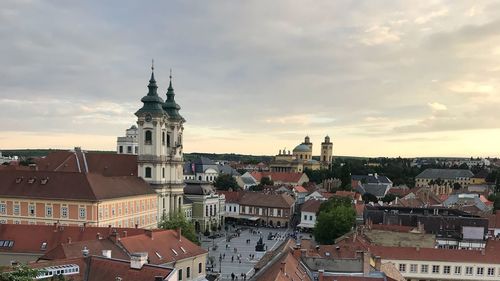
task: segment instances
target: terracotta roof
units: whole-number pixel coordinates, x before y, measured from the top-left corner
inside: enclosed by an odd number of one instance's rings
[[[251,174],[256,180],[260,182],[260,180],[264,177],[270,177],[274,182],[278,181],[292,183],[298,183],[304,174],[302,173],[296,173],[276,172],[261,172],[253,171]]]
[[[310,212],[317,213],[319,210],[320,206],[322,202],[321,200],[316,200],[312,199],[307,201],[302,205],[301,210],[301,211],[306,212]]]
[[[217,193],[222,194],[225,196],[225,202],[228,203],[238,203],[240,199],[243,195],[245,193],[238,191],[217,191]]]
[[[290,208],[294,203],[294,199],[289,195],[285,193],[277,194],[269,194],[258,192],[245,192],[240,200],[240,205],[253,206],[271,207],[280,208]]]
[[[179,238],[176,230],[160,230],[149,232],[151,236],[147,234],[143,234],[132,236],[128,236],[120,239],[120,243],[129,253],[138,252],[147,252],[149,260],[151,264],[163,264],[172,262],[201,255],[206,254],[206,250],[195,244],[184,237]]]
[[[89,255],[94,255],[98,256],[102,255],[102,250],[111,250],[111,258],[123,259],[128,260],[129,258],[128,254],[111,240],[109,239],[93,239],[95,240],[79,241],[80,242],[63,243],[51,250],[41,257],[40,256],[40,260],[51,260],[82,257],[82,250],[85,249],[89,250]]]
[[[33,199],[38,198],[48,199],[75,200],[97,201],[106,199],[141,195],[156,194],[144,180],[135,176],[128,176],[106,177],[99,174],[91,174],[64,172],[34,171],[0,171],[0,196],[4,197],[21,198],[29,198]]]
[[[372,229],[379,230],[383,230],[397,232],[408,233],[414,229],[416,228],[411,226],[395,225],[389,225],[377,224],[373,224],[369,226]]]
[[[354,199],[356,195],[356,192],[351,191],[347,191],[339,190],[337,191],[332,195],[342,197],[348,197]]]
[[[302,186],[295,186],[294,189],[296,192],[302,193],[306,193],[309,191]]]
[[[122,281],[128,281],[147,280],[154,281],[156,276],[168,277],[174,269],[165,267],[148,264],[143,265],[141,269],[132,269],[130,266],[130,262],[125,260],[113,259],[95,256],[57,260],[53,261],[29,264],[30,267],[35,268],[42,268],[50,266],[73,264],[80,266],[79,274],[75,275],[68,275],[76,281],[93,281],[114,280],[118,277],[120,277]]]
[[[37,253],[43,254],[50,251],[62,243],[67,243],[69,238],[72,242],[95,240],[98,234],[104,238],[109,237],[115,230],[119,235],[124,236],[124,230],[129,235],[135,235],[144,233],[144,229],[128,228],[91,227],[63,226],[39,225],[7,224],[0,224],[0,240],[11,240],[15,242],[12,248],[1,247],[0,252]],[[44,242],[47,243],[45,249],[41,248]]]
[[[496,212],[498,213],[490,215],[487,217],[489,221],[489,228],[500,228],[500,212]]]
[[[410,191],[409,189],[405,189],[395,188],[393,187],[388,190],[387,194],[392,194],[396,195],[400,197],[403,197],[407,195]]]
[[[374,277],[355,276],[341,275],[335,275],[331,276],[326,274],[323,278],[324,281],[373,281],[388,281],[393,280],[393,279],[386,277],[378,277],[380,276]]]
[[[320,193],[324,198],[328,199],[335,195],[334,193],[328,192],[320,192]]]
[[[39,158],[36,162],[38,170],[43,171],[79,172],[87,171],[91,173],[98,173],[107,176],[137,176],[137,156],[135,155],[108,153],[72,151],[55,151],[42,158]]]
[[[253,280],[260,281],[288,281],[292,280],[312,281],[302,263],[294,256],[292,251],[289,246],[291,240],[284,242],[285,246],[282,251],[272,256],[278,256],[278,258],[270,260],[268,264],[257,272]]]
[[[370,248],[373,254],[381,256],[384,259],[408,260],[429,261],[467,262],[478,263],[500,263],[500,255],[497,254],[500,250],[500,241],[492,240],[488,240],[484,254],[480,251],[469,250],[449,249],[424,248],[402,247],[389,247],[372,245]]]

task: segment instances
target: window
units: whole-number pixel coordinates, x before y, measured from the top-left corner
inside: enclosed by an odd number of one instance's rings
[[[402,272],[406,272],[406,264],[399,264],[399,271]]]
[[[473,267],[468,266],[466,267],[465,268],[465,275],[472,275],[473,273]]]
[[[165,132],[162,132],[162,144],[165,145]]]
[[[1,214],[5,214],[6,212],[6,205],[5,203],[1,203],[0,206],[0,212]]]
[[[128,154],[132,154],[132,146],[127,146],[127,152]]]
[[[165,169],[163,166],[162,171],[162,178],[165,178]]]
[[[209,210],[207,205],[206,207],[206,210],[205,211],[207,217],[209,214]]]
[[[312,222],[313,219],[312,214],[311,216],[310,214],[309,218]]]
[[[202,263],[199,263],[198,266],[198,273],[202,273]]]
[[[52,217],[52,206],[46,206],[46,217]]]
[[[182,280],[182,269],[179,269],[178,273],[179,277],[178,275],[178,280]]]
[[[455,266],[455,271],[453,272],[457,275],[460,275],[461,273],[461,268],[463,267],[459,266]]]
[[[145,170],[145,178],[151,178],[152,176],[152,169],[150,167],[146,167]]]
[[[34,204],[30,204],[28,207],[28,212],[30,216],[34,216],[35,214],[35,206]]]
[[[304,215],[304,220],[307,220],[307,215]]]
[[[443,274],[450,274],[451,270],[451,266],[443,266]]]
[[[417,273],[417,264],[411,264],[410,267],[410,273]]]
[[[79,211],[80,218],[83,218],[83,220],[86,216],[86,212],[85,208],[80,208]]]
[[[170,148],[170,134],[167,134],[167,144],[166,142],[168,148],[169,146]]]
[[[19,215],[20,211],[20,205],[16,204],[14,204],[13,207],[13,214],[15,215]]]
[[[484,268],[482,267],[477,267],[477,269],[476,274],[479,275],[483,275],[484,273]]]
[[[210,216],[213,216],[213,209],[211,204],[210,207]]]
[[[488,276],[494,276],[495,274],[495,268],[493,268],[489,267],[487,272]]]
[[[122,154],[123,152],[123,146],[119,146],[119,153]]]
[[[152,132],[150,130],[146,130],[148,131],[145,131],[145,144],[147,145],[151,145],[152,143]]]
[[[432,273],[439,273],[440,271],[440,266],[438,265],[433,265],[432,268]]]
[[[186,274],[186,278],[190,278],[190,274],[191,276],[190,271],[190,267],[187,267]]]
[[[136,150],[134,150],[136,155],[137,153],[138,155],[138,147],[137,146],[133,148]]]

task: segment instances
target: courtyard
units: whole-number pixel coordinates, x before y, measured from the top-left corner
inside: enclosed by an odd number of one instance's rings
[[[244,280],[241,274],[246,274],[247,280],[253,273],[253,267],[266,252],[257,252],[254,248],[261,237],[264,244],[264,249],[273,250],[283,243],[291,232],[291,230],[283,228],[273,228],[236,226],[236,228],[228,225],[228,231],[221,231],[221,237],[215,238],[209,238],[205,236],[201,236],[201,246],[209,251],[208,257],[207,274],[214,272],[221,272],[221,280],[232,280],[231,275],[233,272],[238,280]],[[225,236],[235,236],[228,243]],[[213,257],[213,267],[210,266],[210,257]],[[270,240],[268,240],[270,232],[274,237]],[[236,234],[239,229],[239,236]]]

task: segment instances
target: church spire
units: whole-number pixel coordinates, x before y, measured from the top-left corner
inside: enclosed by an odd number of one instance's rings
[[[142,108],[137,111],[136,114],[138,116],[144,113],[148,113],[163,114],[162,106],[163,102],[162,98],[158,96],[157,90],[158,88],[156,81],[154,77],[154,60],[152,60],[151,71],[151,75],[148,86],[148,91],[147,95],[142,98],[141,100],[144,104]]]
[[[184,120],[182,116],[179,113],[180,107],[175,101],[175,95],[174,90],[172,84],[172,69],[170,69],[170,74],[169,79],[170,77],[169,86],[166,94],[167,98],[163,106],[163,108],[172,119]]]

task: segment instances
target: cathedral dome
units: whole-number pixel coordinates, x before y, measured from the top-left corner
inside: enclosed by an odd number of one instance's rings
[[[296,152],[312,152],[309,146],[304,144],[301,144],[297,146],[293,149],[294,154]]]

